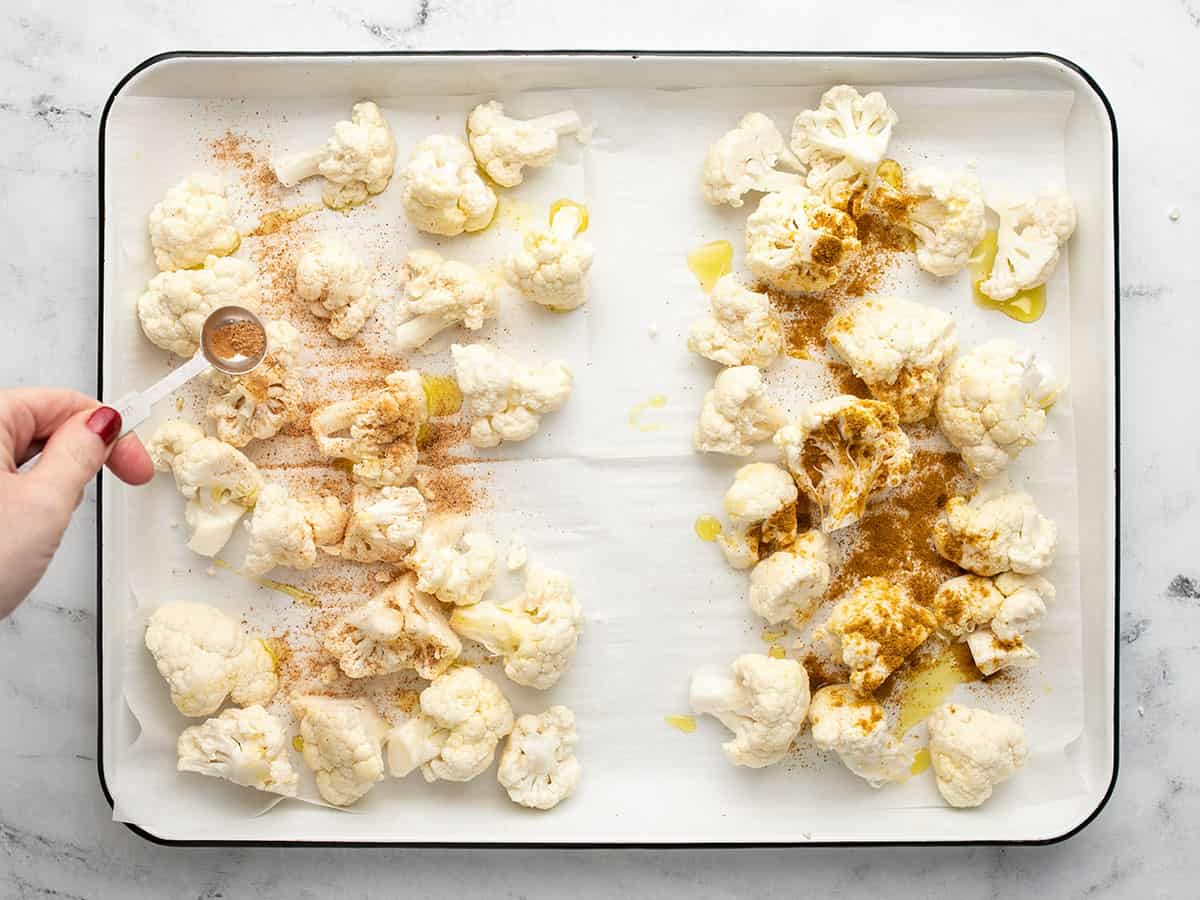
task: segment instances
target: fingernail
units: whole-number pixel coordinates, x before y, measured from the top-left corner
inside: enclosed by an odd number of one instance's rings
[[[100,406],[91,414],[86,423],[86,427],[101,438],[106,445],[111,444],[120,434],[122,422],[120,414],[113,408],[106,406]]]

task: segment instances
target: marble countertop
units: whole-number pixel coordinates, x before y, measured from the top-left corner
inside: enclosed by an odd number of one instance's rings
[[[1163,0],[1137,8],[1114,0],[1058,3],[1021,0],[969,9],[957,0],[928,0],[919,16],[900,4],[863,0],[849,17],[838,3],[803,12],[796,3],[692,1],[683,15],[674,3],[446,0],[348,0],[334,6],[305,0],[211,1],[197,6],[145,0],[114,4],[9,0],[0,13],[0,255],[6,324],[0,339],[0,384],[60,384],[94,391],[96,314],[96,134],[99,109],[116,81],[141,59],[166,49],[314,49],[610,47],[781,49],[1051,50],[1077,61],[1097,78],[1115,107],[1121,131],[1123,465],[1121,775],[1112,801],[1094,824],[1065,844],[1047,848],[628,853],[166,849],[150,845],[113,822],[96,778],[94,659],[94,498],[84,503],[49,574],[22,609],[0,624],[0,897],[323,897],[338,893],[369,896],[417,895],[560,896],[792,896],[797,889],[830,897],[872,893],[917,897],[1076,896],[1178,896],[1194,894],[1195,846],[1200,837],[1200,778],[1191,774],[1186,737],[1200,732],[1200,709],[1185,687],[1200,670],[1196,618],[1200,613],[1198,457],[1186,406],[1162,416],[1162,405],[1189,376],[1200,312],[1193,221],[1200,221],[1200,181],[1193,177],[1200,130],[1194,68],[1183,64],[1200,53],[1200,0]]]

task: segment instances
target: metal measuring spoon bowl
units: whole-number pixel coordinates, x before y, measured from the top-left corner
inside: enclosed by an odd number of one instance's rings
[[[245,375],[262,363],[269,349],[265,329],[261,321],[253,312],[239,306],[225,306],[213,311],[206,319],[202,327],[200,348],[207,361],[217,370],[230,375]]]

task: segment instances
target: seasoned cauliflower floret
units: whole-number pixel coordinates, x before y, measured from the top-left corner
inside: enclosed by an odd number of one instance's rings
[[[579,236],[586,228],[588,219],[586,208],[573,202],[564,202],[551,209],[549,228],[533,228],[524,232],[521,246],[505,261],[504,274],[506,281],[528,299],[552,310],[561,312],[574,310],[587,301],[587,276],[593,261],[594,251],[590,243]]]
[[[490,224],[496,211],[497,197],[481,176],[470,150],[461,139],[450,135],[431,135],[417,144],[409,161],[401,173],[403,206],[410,222],[421,231],[446,236],[482,230]]]
[[[337,658],[342,672],[353,679],[377,676],[412,669],[422,678],[433,679],[443,673],[461,654],[461,642],[452,631],[440,606],[434,598],[416,589],[416,576],[407,572],[369,600],[339,618],[326,635],[323,644],[326,651]]]
[[[770,118],[761,113],[754,112],[744,115],[737,127],[727,132],[709,148],[702,171],[702,188],[706,200],[713,205],[727,204],[734,208],[743,206],[743,195],[751,191],[770,192],[804,184],[804,177],[796,172],[781,172],[775,168],[778,163],[797,171],[802,167],[786,146],[782,136]]]
[[[148,339],[157,346],[183,357],[191,357],[198,350],[203,324],[210,314],[220,307],[234,305],[256,312],[260,304],[260,292],[252,266],[243,260],[210,256],[202,261],[202,267],[186,270],[161,272],[150,280],[145,291],[137,300],[137,312],[142,329]]]
[[[947,580],[940,585],[933,598],[932,607],[937,618],[939,630],[950,637],[962,640],[979,628],[986,626],[996,614],[1002,604],[1004,597],[990,579],[974,575],[964,575]]]
[[[554,706],[539,715],[523,715],[518,718],[501,754],[498,769],[498,780],[513,801],[525,807],[543,810],[551,809],[571,795],[579,782],[581,767],[574,751],[577,740],[574,713],[565,706]]]
[[[808,531],[796,539],[787,549],[779,550],[757,564],[751,572],[748,600],[752,610],[771,624],[806,618],[827,592],[831,578],[831,541],[820,531]]]
[[[821,529],[828,533],[852,524],[863,515],[867,502],[873,494],[900,484],[911,470],[911,454],[908,436],[900,429],[897,412],[888,403],[843,395],[811,404],[794,423],[780,429],[774,437],[774,444],[784,452],[787,464],[800,490],[818,506],[821,514]]]
[[[262,640],[247,636],[240,623],[213,607],[199,603],[180,601],[163,605],[150,616],[145,634],[145,644],[170,689],[172,702],[183,715],[192,717],[207,716],[217,711],[229,695],[240,707],[268,702],[278,685],[274,658]]]
[[[1037,195],[1021,198],[1006,198],[993,204],[999,218],[996,256],[990,276],[979,284],[979,290],[993,300],[1003,301],[1011,298],[1020,291],[1038,286],[1048,281],[1057,265],[1061,248],[1070,238],[1076,228],[1076,211],[1072,198],[1062,190],[1048,189]]]
[[[884,708],[872,697],[861,695],[848,684],[827,685],[814,693],[808,713],[815,745],[823,750],[836,752],[843,763],[853,774],[865,780],[875,789],[889,782],[901,782],[909,777],[913,755],[890,733]]]
[[[905,181],[904,190],[908,196],[907,223],[917,242],[917,259],[921,269],[941,277],[954,275],[966,266],[972,252],[986,234],[986,211],[981,183],[975,175],[965,172],[945,172],[931,168],[920,168],[911,173]]]
[[[768,295],[744,288],[734,275],[726,275],[717,281],[710,298],[713,313],[694,322],[689,332],[688,347],[694,352],[725,366],[752,365],[766,368],[783,352],[784,340],[782,324],[772,309]]]
[[[1008,717],[948,702],[936,710],[928,719],[930,739],[930,756],[939,791],[948,804],[954,807],[977,807],[990,798],[995,787],[1010,778],[1026,761],[1028,750],[1023,728]]]
[[[189,727],[182,732],[177,742],[177,770],[226,779],[235,784],[291,797],[297,794],[298,776],[289,758],[287,734],[282,723],[258,704],[242,709],[231,708],[199,725]]]
[[[286,425],[296,420],[300,413],[301,388],[295,361],[300,342],[299,332],[287,322],[271,320],[265,323],[268,351],[262,362],[250,372],[243,375],[232,375],[212,370],[209,377],[210,390],[206,413],[214,425],[219,439],[235,447],[243,447],[254,439],[264,439],[274,436]]]
[[[325,550],[333,555],[363,563],[378,562],[398,563],[403,561],[419,537],[427,515],[426,500],[416,488],[389,485],[377,489],[356,484],[353,493],[351,509],[341,546]]]
[[[403,485],[412,475],[418,460],[417,440],[420,429],[428,419],[428,404],[419,373],[410,371],[397,371],[387,376],[385,387],[354,399],[334,402],[315,411],[310,419],[312,432],[322,453],[327,457],[346,459],[353,463],[351,475],[356,482],[370,486]]]
[[[734,734],[734,738],[721,746],[730,764],[758,768],[778,763],[785,755],[804,723],[809,706],[810,696],[807,672],[801,664],[792,659],[779,659],[757,654],[744,654],[733,661],[728,672],[699,672],[692,676],[689,693],[690,705],[695,713],[712,715]]]
[[[390,127],[375,102],[363,101],[353,105],[351,120],[340,120],[334,126],[332,133],[324,145],[314,150],[287,155],[273,160],[274,173],[281,184],[291,186],[318,174],[324,177],[323,202],[332,209],[343,209],[365,202],[369,196],[381,193],[388,185],[393,174],[396,158],[396,145]]]
[[[957,349],[957,337],[953,317],[937,309],[896,297],[872,297],[857,302],[831,319],[824,333],[833,351],[847,363],[855,375],[865,382],[874,397],[892,404],[903,423],[918,422],[930,415],[936,398],[942,370]]]
[[[494,540],[487,534],[467,530],[467,519],[462,516],[443,514],[429,519],[406,563],[419,575],[418,590],[437,596],[442,602],[462,606],[478,603],[494,583],[497,565],[497,552]]]
[[[309,303],[309,310],[317,317],[326,320],[329,333],[340,340],[349,339],[358,333],[375,312],[379,300],[372,282],[371,271],[344,242],[326,239],[306,247],[297,261],[295,277],[296,295]]]
[[[442,781],[465,782],[475,778],[491,765],[499,741],[513,730],[514,722],[511,706],[496,684],[471,667],[454,668],[438,678],[420,694],[420,713],[390,731],[388,735],[388,767],[394,777],[405,777],[420,766],[426,782]]]
[[[299,719],[303,758],[315,775],[319,794],[329,803],[336,806],[347,806],[356,802],[384,778],[383,741],[388,732],[388,725],[379,715],[371,701],[365,698],[343,699],[311,695],[292,698],[293,713]]]
[[[737,469],[734,481],[724,497],[724,507],[731,529],[718,535],[717,541],[730,565],[736,569],[750,568],[773,551],[791,546],[797,535],[796,505],[798,490],[791,475],[776,465],[768,463],[752,463]]]
[[[544,690],[556,684],[575,653],[583,620],[582,611],[567,575],[532,562],[525,567],[525,583],[523,592],[501,605],[486,601],[457,609],[452,613],[450,625],[459,635],[480,642],[492,653],[503,656],[506,675],[515,683]]]
[[[282,484],[269,484],[261,490],[248,527],[250,542],[243,565],[243,573],[251,577],[261,575],[278,566],[302,570],[310,569],[318,562],[318,548],[336,544],[341,540],[346,520],[346,512],[339,500],[332,496],[293,498]]]
[[[580,131],[582,123],[578,114],[571,110],[527,120],[515,119],[505,115],[503,105],[496,100],[475,106],[468,118],[467,127],[470,146],[479,165],[494,182],[505,187],[513,187],[523,182],[523,167],[537,168],[546,166],[553,162],[557,154],[559,137]]]
[[[163,199],[152,209],[149,219],[149,231],[157,266],[163,271],[198,268],[205,264],[208,257],[223,257],[234,253],[240,245],[240,235],[233,222],[233,212],[220,179],[211,175],[193,174],[168,190]]]
[[[540,366],[526,365],[487,345],[455,345],[451,349],[456,381],[463,396],[462,414],[473,421],[470,433],[471,444],[481,448],[494,447],[503,442],[523,441],[533,436],[539,428],[542,416],[561,409],[570,395],[573,378],[571,369],[564,360],[555,360]]]
[[[798,186],[765,195],[746,223],[746,263],[754,275],[779,290],[796,293],[809,293],[827,289],[839,279],[843,264],[860,249],[856,223],[843,212],[828,205],[805,187]]]
[[[959,450],[964,461],[975,474],[986,479],[999,475],[1022,450],[1035,442],[1045,426],[1046,411],[1056,400],[1061,390],[1049,369],[1038,361],[1035,354],[1008,340],[996,338],[959,357],[947,368],[936,404],[937,419],[947,440]]]
[[[397,346],[402,353],[419,348],[445,329],[459,325],[471,331],[478,331],[488,319],[495,318],[499,312],[499,301],[495,291],[479,272],[465,263],[445,260],[435,250],[419,249],[409,253],[403,268],[404,288],[401,312],[407,317],[396,331]]]
[[[740,366],[726,369],[716,377],[713,388],[707,392],[694,434],[694,445],[698,451],[739,456],[749,456],[753,451],[753,444],[768,440],[776,430],[786,424],[786,418],[781,409],[767,397],[760,369],[755,366]]]
[[[1036,575],[1019,575],[1009,572],[997,576],[994,580],[995,590],[1004,597],[988,626],[977,630],[966,638],[977,668],[986,676],[1005,668],[1032,666],[1040,655],[1025,642],[1026,637],[1038,628],[1045,616],[1047,604],[1053,602],[1056,593],[1054,587],[1046,579]]]
[[[1057,542],[1057,530],[1053,521],[1040,514],[1032,498],[1024,492],[1003,489],[999,491],[980,491],[969,500],[959,496],[951,497],[933,527],[933,541],[940,555],[975,574],[989,576],[1010,570],[1022,574],[1036,574],[1053,563]]]

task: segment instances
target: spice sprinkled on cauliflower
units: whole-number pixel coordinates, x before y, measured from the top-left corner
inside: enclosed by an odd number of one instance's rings
[[[1003,595],[989,579],[974,575],[964,575],[947,580],[940,585],[933,598],[932,607],[938,621],[939,630],[950,637],[962,640],[977,629],[987,625],[997,613],[1004,599]]]
[[[730,565],[736,569],[750,568],[774,551],[792,546],[797,534],[796,505],[798,490],[790,474],[778,466],[768,463],[752,463],[737,469],[734,481],[724,497],[724,508],[731,527],[717,536],[717,541]]]
[[[409,254],[403,268],[405,282],[401,310],[406,319],[396,330],[397,349],[402,353],[419,348],[445,329],[459,325],[471,331],[478,331],[488,319],[495,318],[499,312],[499,300],[493,287],[472,267],[464,263],[446,260],[434,250],[418,249]]]
[[[235,376],[212,370],[209,377],[210,390],[206,413],[214,425],[219,439],[235,447],[242,447],[254,439],[265,439],[274,436],[286,425],[296,420],[300,412],[301,388],[296,370],[296,357],[300,342],[299,332],[286,321],[273,320],[265,323],[268,351],[261,364],[249,373]]]
[[[725,366],[753,365],[766,368],[783,353],[784,339],[782,324],[772,309],[768,295],[748,290],[731,274],[718,279],[711,295],[712,314],[696,321],[691,327],[688,339],[689,350]]]
[[[319,318],[327,320],[329,333],[340,340],[349,339],[358,333],[375,312],[378,301],[372,282],[370,270],[344,242],[332,240],[324,240],[305,248],[297,262],[295,278],[297,295],[309,303],[310,311]]]
[[[574,751],[578,739],[573,711],[563,706],[554,706],[539,715],[523,715],[518,718],[501,754],[498,769],[498,780],[513,801],[525,807],[542,810],[553,808],[573,793],[580,779],[581,767]]]
[[[585,207],[569,201],[558,204],[552,209],[548,228],[533,228],[524,232],[521,246],[505,261],[504,274],[506,281],[528,299],[549,309],[560,312],[574,310],[587,301],[587,276],[593,261],[594,251],[590,243],[579,236],[587,225],[587,212]]]
[[[1061,248],[1073,234],[1077,220],[1074,202],[1068,194],[1058,189],[1049,189],[1033,196],[999,201],[994,204],[999,220],[996,256],[990,276],[979,284],[979,290],[994,301],[1009,300],[1020,291],[1036,287],[1048,281],[1057,266]]]
[[[435,595],[442,602],[462,606],[478,603],[494,583],[497,565],[497,552],[494,540],[487,534],[466,530],[468,522],[464,516],[442,514],[429,519],[406,563],[419,575],[418,590]]]
[[[814,694],[808,713],[815,745],[823,750],[836,752],[843,763],[852,773],[868,782],[874,789],[886,783],[904,781],[909,775],[913,755],[890,733],[884,708],[872,697],[861,695],[848,684],[827,685]]]
[[[1040,654],[1026,643],[1026,637],[1039,628],[1046,614],[1047,603],[1053,603],[1056,593],[1052,583],[1037,575],[1019,575],[1008,571],[994,578],[995,589],[1003,598],[989,624],[967,636],[968,646],[978,669],[986,676],[1005,668],[1031,666],[1038,660]]]
[[[931,763],[936,776],[938,789],[948,804],[954,807],[977,807],[990,798],[995,787],[1010,778],[1026,761],[1028,750],[1023,728],[1008,717],[948,702],[936,710],[928,719]]]
[[[746,223],[746,262],[753,274],[774,288],[793,293],[809,293],[824,290],[836,282],[846,261],[860,249],[856,224],[847,214],[826,204],[803,186],[765,195]]]
[[[503,105],[496,100],[475,106],[468,118],[467,127],[470,146],[479,165],[494,182],[505,187],[513,187],[523,182],[523,167],[540,168],[553,162],[557,154],[559,137],[580,131],[582,123],[578,114],[571,110],[527,120],[515,119],[505,115]]]
[[[236,251],[240,244],[240,235],[233,222],[233,212],[220,179],[212,175],[194,174],[168,190],[162,201],[155,205],[149,216],[149,231],[157,266],[163,271],[198,268],[206,264],[207,257],[226,257]]]
[[[469,437],[474,446],[484,448],[497,446],[502,442],[524,441],[537,432],[542,416],[563,408],[571,392],[573,378],[571,369],[564,360],[555,360],[540,366],[531,366],[517,361],[490,346],[454,344],[451,349],[456,381],[463,396],[462,414],[473,421]]]
[[[743,195],[751,191],[770,192],[804,184],[804,177],[796,172],[777,171],[778,163],[796,171],[803,168],[786,146],[783,137],[770,118],[761,113],[754,112],[744,115],[737,127],[727,132],[709,148],[702,171],[702,187],[706,200],[713,205],[727,204],[734,208],[743,206]]]
[[[164,271],[152,278],[137,302],[137,312],[142,329],[148,339],[157,346],[183,357],[191,357],[198,350],[203,323],[214,310],[231,304],[256,312],[260,304],[260,292],[252,266],[241,259],[221,258],[211,255],[202,261],[203,267],[177,271]]]
[[[376,489],[357,484],[354,488],[350,514],[341,546],[325,550],[333,555],[363,563],[378,562],[399,563],[407,556],[420,534],[427,515],[427,505],[421,493],[414,487],[385,486]]]
[[[177,770],[221,778],[238,785],[291,797],[297,794],[298,775],[289,760],[287,734],[282,724],[258,704],[244,709],[231,708],[199,725],[184,729],[177,741]]]
[[[954,275],[966,266],[973,251],[986,234],[986,211],[981,183],[975,175],[964,172],[946,172],[930,168],[920,168],[910,174],[903,187],[907,196],[907,224],[916,239],[918,264],[926,271],[941,277]]]
[[[753,444],[768,440],[776,430],[786,424],[786,418],[781,409],[767,397],[760,369],[754,366],[741,366],[725,369],[716,377],[713,388],[707,392],[694,435],[694,445],[698,451],[747,457],[753,452]]]
[[[801,535],[786,549],[778,550],[757,564],[751,572],[748,598],[751,609],[770,624],[802,619],[808,616],[827,591],[831,580],[831,542],[821,531],[808,531]]]
[[[261,575],[278,566],[302,570],[312,569],[318,559],[318,548],[336,544],[341,540],[346,520],[346,512],[339,500],[332,496],[293,498],[282,484],[268,484],[261,491],[248,527],[250,542],[243,565],[243,573],[251,577]]]
[[[315,774],[319,794],[329,803],[336,806],[348,806],[356,802],[384,778],[383,741],[389,729],[369,699],[339,699],[321,696],[300,696],[292,699],[292,710],[300,722],[304,761]]]
[[[403,206],[411,223],[421,231],[446,236],[482,230],[490,224],[496,211],[497,199],[494,192],[481,177],[470,149],[459,138],[448,135],[431,135],[417,144],[409,161],[401,173]]]
[[[1053,563],[1057,542],[1057,530],[1053,521],[1040,514],[1032,498],[1027,493],[1011,490],[997,492],[981,491],[969,500],[961,496],[951,497],[933,526],[933,540],[939,554],[974,574],[989,576],[1010,570],[1022,574],[1036,574]]]

